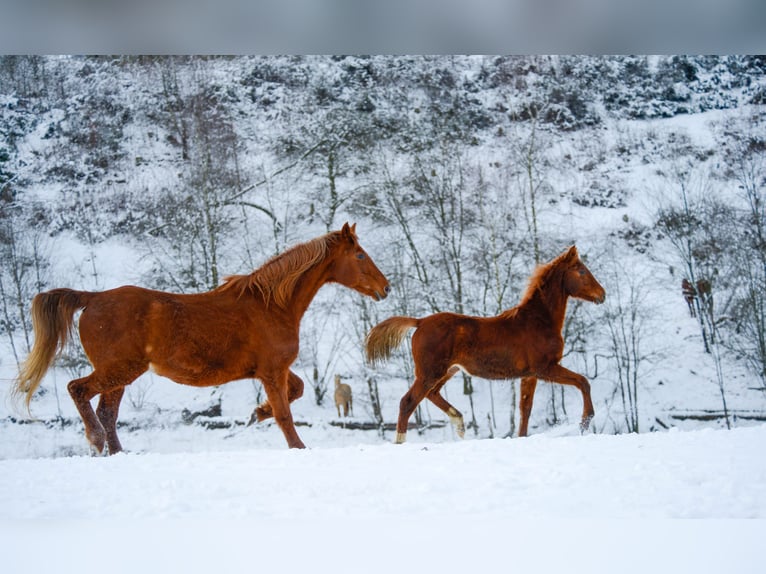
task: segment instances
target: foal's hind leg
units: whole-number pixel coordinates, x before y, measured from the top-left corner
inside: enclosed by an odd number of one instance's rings
[[[452,367],[442,379],[441,378],[428,394],[427,397],[433,404],[446,413],[460,439],[464,438],[465,430],[465,426],[462,413],[447,401],[440,393],[441,389],[452,376],[460,370],[456,367]]]
[[[521,395],[519,403],[520,409],[520,425],[518,433],[518,437],[525,437],[528,433],[528,424],[534,398],[534,395],[537,383],[537,378],[533,377],[525,377],[521,379]]]
[[[106,433],[106,442],[109,454],[113,455],[123,450],[117,434],[116,425],[121,400],[126,387],[122,386],[112,390],[103,392],[102,391],[96,413]]]
[[[409,418],[419,403],[425,398],[427,391],[422,379],[417,377],[413,384],[400,401],[400,407],[397,425],[397,430],[395,440],[395,444],[401,444],[405,442]]]
[[[463,415],[440,394],[439,389],[435,389],[427,397],[432,403],[446,413],[459,438],[464,438],[465,430]]]
[[[405,443],[409,418],[422,400],[427,397],[437,406],[449,415],[450,420],[456,427],[462,439],[464,432],[464,426],[462,422],[462,414],[439,395],[439,390],[443,385],[458,369],[453,367],[443,377],[437,380],[430,379],[427,383],[424,377],[417,377],[408,392],[401,398],[395,443],[400,444]]]

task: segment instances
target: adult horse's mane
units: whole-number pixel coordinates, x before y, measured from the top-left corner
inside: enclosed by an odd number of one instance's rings
[[[234,290],[241,296],[248,291],[254,294],[260,293],[267,304],[273,299],[278,306],[284,308],[292,294],[298,280],[304,272],[318,263],[326,257],[330,244],[337,239],[337,233],[331,233],[293,247],[273,257],[256,270],[247,275],[234,275],[224,278],[224,283],[217,288],[223,291]]]
[[[572,251],[566,251],[547,263],[538,265],[531,275],[526,289],[520,300],[519,306],[524,305],[534,296],[535,292],[551,281],[555,275],[559,274],[564,271],[565,266],[561,264],[572,257]]]

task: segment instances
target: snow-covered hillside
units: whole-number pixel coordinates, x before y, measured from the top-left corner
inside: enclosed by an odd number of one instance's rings
[[[357,221],[360,241],[392,283],[395,292],[383,302],[363,305],[360,296],[333,285],[322,290],[304,319],[296,371],[306,382],[305,394],[292,409],[309,446],[387,443],[392,433],[339,428],[331,394],[335,373],[354,389],[356,425],[375,421],[377,395],[383,425],[395,422],[399,400],[413,377],[407,350],[377,370],[363,363],[362,341],[369,326],[393,314],[425,315],[439,309],[489,316],[516,303],[534,266],[575,243],[607,291],[607,305],[570,304],[564,365],[590,378],[596,411],[592,430],[598,434],[749,426],[763,421],[766,403],[753,324],[746,324],[748,292],[763,296],[762,277],[748,287],[749,262],[758,262],[759,213],[748,213],[747,178],[737,169],[752,159],[754,193],[762,194],[764,64],[758,57],[323,57],[267,58],[6,58],[2,60],[2,270],[0,378],[9,387],[32,339],[27,308],[36,291],[61,286],[97,290],[130,283],[189,293],[211,288],[229,273],[246,273],[286,247],[339,227],[345,220]],[[150,453],[282,448],[282,434],[273,426],[243,426],[263,394],[258,381],[238,381],[213,390],[182,387],[148,373],[129,387],[120,412],[122,442],[129,451]],[[73,347],[32,402],[32,421],[8,400],[0,402],[0,459],[87,454],[78,416],[66,391],[66,382],[89,371],[83,355]],[[459,375],[444,390],[471,423],[470,438],[503,437],[517,428],[517,382],[472,381],[472,391]],[[582,397],[573,389],[539,385],[531,422],[532,434],[568,427],[579,418]],[[689,314],[679,283],[691,272],[714,283],[714,322],[720,342],[706,353],[703,323]],[[455,439],[441,412],[424,404],[410,441],[442,442]],[[186,425],[182,411],[201,412],[220,404],[220,416]],[[697,210],[678,217],[684,204]]]
[[[0,524],[0,571],[5,572],[395,572],[761,572],[766,498],[766,393],[764,389],[766,281],[766,63],[762,57],[477,57],[60,57],[0,57]],[[228,274],[246,273],[289,246],[323,234],[355,221],[361,244],[392,283],[393,294],[377,304],[335,285],[323,288],[303,319],[296,373],[306,381],[305,394],[291,406],[306,451],[290,451],[273,421],[246,426],[256,405],[265,398],[259,381],[240,380],[215,388],[184,387],[148,372],[126,388],[117,429],[126,452],[109,458],[91,457],[66,383],[89,372],[84,356],[74,345],[47,375],[27,414],[7,393],[33,339],[27,309],[34,293],[56,287],[99,290],[130,283],[177,292],[210,290]],[[518,431],[518,381],[451,380],[443,393],[466,416],[466,438],[459,440],[441,411],[423,403],[405,445],[391,445],[400,399],[413,380],[407,348],[377,369],[364,363],[362,343],[370,326],[391,315],[425,315],[441,309],[489,316],[516,304],[536,263],[552,258],[573,243],[608,293],[605,305],[569,303],[564,365],[590,379],[596,414],[588,434],[580,435],[581,396],[575,389],[539,384],[527,439],[506,438]],[[339,419],[331,395],[336,373],[354,390],[354,415]],[[710,281],[713,295],[697,297],[694,318],[681,293],[682,278]]]

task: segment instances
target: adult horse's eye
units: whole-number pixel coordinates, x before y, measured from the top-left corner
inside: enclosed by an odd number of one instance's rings
[[[365,258],[365,254],[363,253],[358,253],[356,257],[357,257],[358,260],[364,260]]]

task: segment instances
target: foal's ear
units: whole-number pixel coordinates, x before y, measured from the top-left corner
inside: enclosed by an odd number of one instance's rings
[[[347,221],[341,230],[341,234],[342,238],[347,240],[351,242],[355,242],[356,236],[355,230],[356,228],[356,224],[350,227]]]
[[[579,255],[577,249],[575,245],[572,245],[567,252],[566,256],[568,260],[573,261],[579,258]]]

